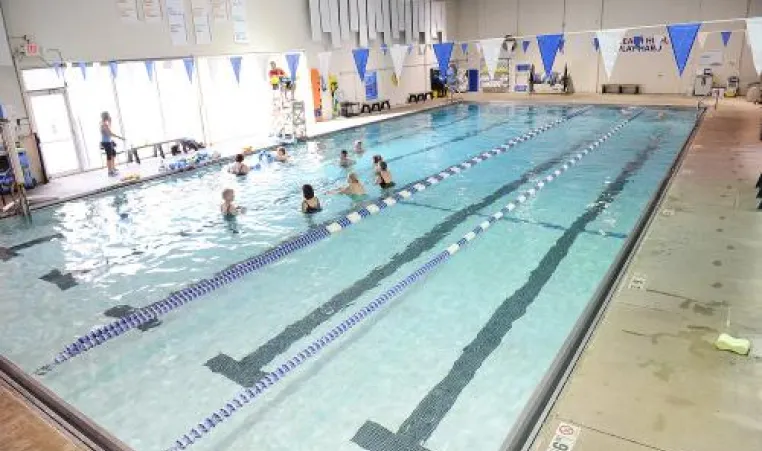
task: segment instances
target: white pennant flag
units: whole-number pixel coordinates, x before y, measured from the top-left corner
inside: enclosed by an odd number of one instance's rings
[[[404,67],[404,62],[408,54],[408,45],[403,45],[395,44],[389,48],[389,53],[392,59],[393,66],[397,79],[400,80]]]
[[[484,39],[479,41],[479,43],[486,66],[491,79],[494,78],[497,67],[500,54],[504,40],[503,38],[495,38],[493,39]]]
[[[332,52],[322,52],[318,54],[318,68],[320,75],[323,79],[326,84],[328,81],[331,64]]]
[[[699,45],[699,48],[704,48],[709,32],[699,32],[697,36],[697,40]]]
[[[756,68],[758,75],[762,75],[762,17],[746,18],[747,26],[747,35],[749,44],[753,58],[755,68]]]
[[[612,29],[597,31],[596,34],[598,39],[601,56],[603,60],[605,70],[609,79],[611,77],[615,63],[619,53],[619,49],[623,38],[627,31],[627,29]]]

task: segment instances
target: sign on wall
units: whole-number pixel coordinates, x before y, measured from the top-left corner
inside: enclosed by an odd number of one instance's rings
[[[365,76],[365,88],[366,100],[378,100],[378,93],[377,72],[373,71],[374,72],[367,72]]]
[[[663,51],[669,44],[669,39],[665,36],[653,35],[651,36],[641,36],[627,37],[622,39],[619,50],[620,53],[650,53]]]

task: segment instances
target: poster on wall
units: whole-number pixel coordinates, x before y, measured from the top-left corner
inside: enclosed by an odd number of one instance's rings
[[[699,66],[704,67],[719,66],[723,65],[723,51],[707,51],[700,54],[699,59]]]
[[[185,4],[184,0],[166,0],[166,12],[168,21],[171,40],[173,45],[178,46],[184,46],[188,44],[185,14]]]
[[[241,44],[247,44],[249,41],[246,14],[246,4],[245,0],[231,0],[231,15],[233,23],[233,37],[234,43]]]
[[[122,22],[138,22],[138,14],[136,0],[116,0],[116,4],[119,17]]]
[[[365,81],[364,79],[365,87],[365,92],[366,100],[370,101],[378,99],[378,93],[377,72],[373,71],[374,72],[367,72],[365,75]]]
[[[228,21],[229,17],[228,10],[228,0],[211,0],[211,14],[214,22],[224,22]]]
[[[211,43],[211,35],[209,15],[210,11],[208,0],[192,0],[191,3],[194,32],[197,45],[206,45]]]
[[[162,13],[160,4],[160,0],[141,0],[142,4],[143,15],[143,19],[145,22],[152,23],[160,22],[162,19]]]

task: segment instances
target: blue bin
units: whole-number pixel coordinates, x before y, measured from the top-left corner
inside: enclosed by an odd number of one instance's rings
[[[479,92],[479,70],[475,69],[468,69],[468,92]]]

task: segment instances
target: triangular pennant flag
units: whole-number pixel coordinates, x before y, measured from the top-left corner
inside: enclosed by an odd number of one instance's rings
[[[615,63],[619,53],[619,49],[623,38],[627,31],[626,29],[609,29],[596,32],[599,45],[600,51],[607,77],[611,77]]]
[[[709,34],[708,32],[699,32],[697,36],[697,40],[699,45],[699,48],[704,48],[707,38]]]
[[[396,76],[398,80],[400,80],[404,67],[404,62],[408,54],[406,46],[397,44],[390,47],[389,51],[392,61],[394,71]]]
[[[667,28],[679,74],[682,76],[689,57],[699,29],[701,25],[700,23],[694,23],[690,24],[686,24],[668,25]]]
[[[755,68],[759,76],[762,75],[762,17],[746,18],[747,26],[747,34]]]
[[[633,37],[633,43],[636,48],[640,49],[644,41],[644,39],[642,35],[638,35]]]
[[[558,48],[559,52],[564,53],[565,44],[565,40],[562,36],[561,42],[560,40]]]
[[[61,78],[63,74],[63,69],[62,71],[63,63],[60,61],[56,61],[52,63],[54,70],[58,78]]]
[[[530,45],[531,41],[527,40],[523,40],[522,43],[523,53],[527,53],[527,51]]]
[[[191,57],[186,57],[188,58],[183,58],[183,61],[189,81],[192,83],[193,81],[194,63],[194,59]]]
[[[453,50],[455,44],[451,42],[446,42],[444,43],[437,43],[433,44],[433,49],[439,65],[440,77],[444,78],[447,74]]]
[[[413,45],[409,45],[408,48],[408,55],[412,53],[413,47]]]
[[[111,61],[107,64],[109,64],[110,71],[113,79],[115,79],[117,78],[118,68],[118,63],[115,61]]]
[[[724,47],[727,47],[732,34],[732,32],[730,31],[722,31],[721,34],[722,39]]]
[[[83,62],[79,62],[75,64],[80,68],[82,75],[83,79],[85,79],[86,81],[87,75],[87,64]]]
[[[229,58],[234,75],[238,84],[240,84],[240,77],[242,57],[240,56],[231,56]]]
[[[462,52],[464,55],[468,53],[468,47],[469,47],[468,43],[461,43],[461,48]]]
[[[361,81],[365,82],[365,75],[368,61],[369,53],[369,49],[365,48],[358,48],[352,50],[356,68],[359,77]]]
[[[546,76],[550,76],[556,56],[563,38],[563,34],[551,34],[547,35],[538,35],[537,40]]]
[[[495,38],[491,39],[486,39],[479,41],[479,46],[481,49],[487,70],[491,79],[494,79],[503,42],[503,38]]]
[[[593,38],[593,45],[596,52],[598,52],[600,48],[600,43],[598,38],[597,36]]]
[[[300,58],[300,53],[289,53],[285,55],[285,56],[289,70],[291,80],[296,80],[297,74]]]
[[[162,68],[169,71],[173,69],[174,67],[174,60],[169,59],[167,60],[162,61]]]
[[[380,49],[383,55],[386,55],[388,50],[388,48],[387,44],[383,43],[380,47]]]
[[[153,81],[154,67],[154,61],[150,60],[146,60],[145,63],[146,70],[148,77],[150,81]]]
[[[318,54],[318,69],[321,76],[327,84],[329,75],[330,69],[331,64],[332,52],[322,52]]]

